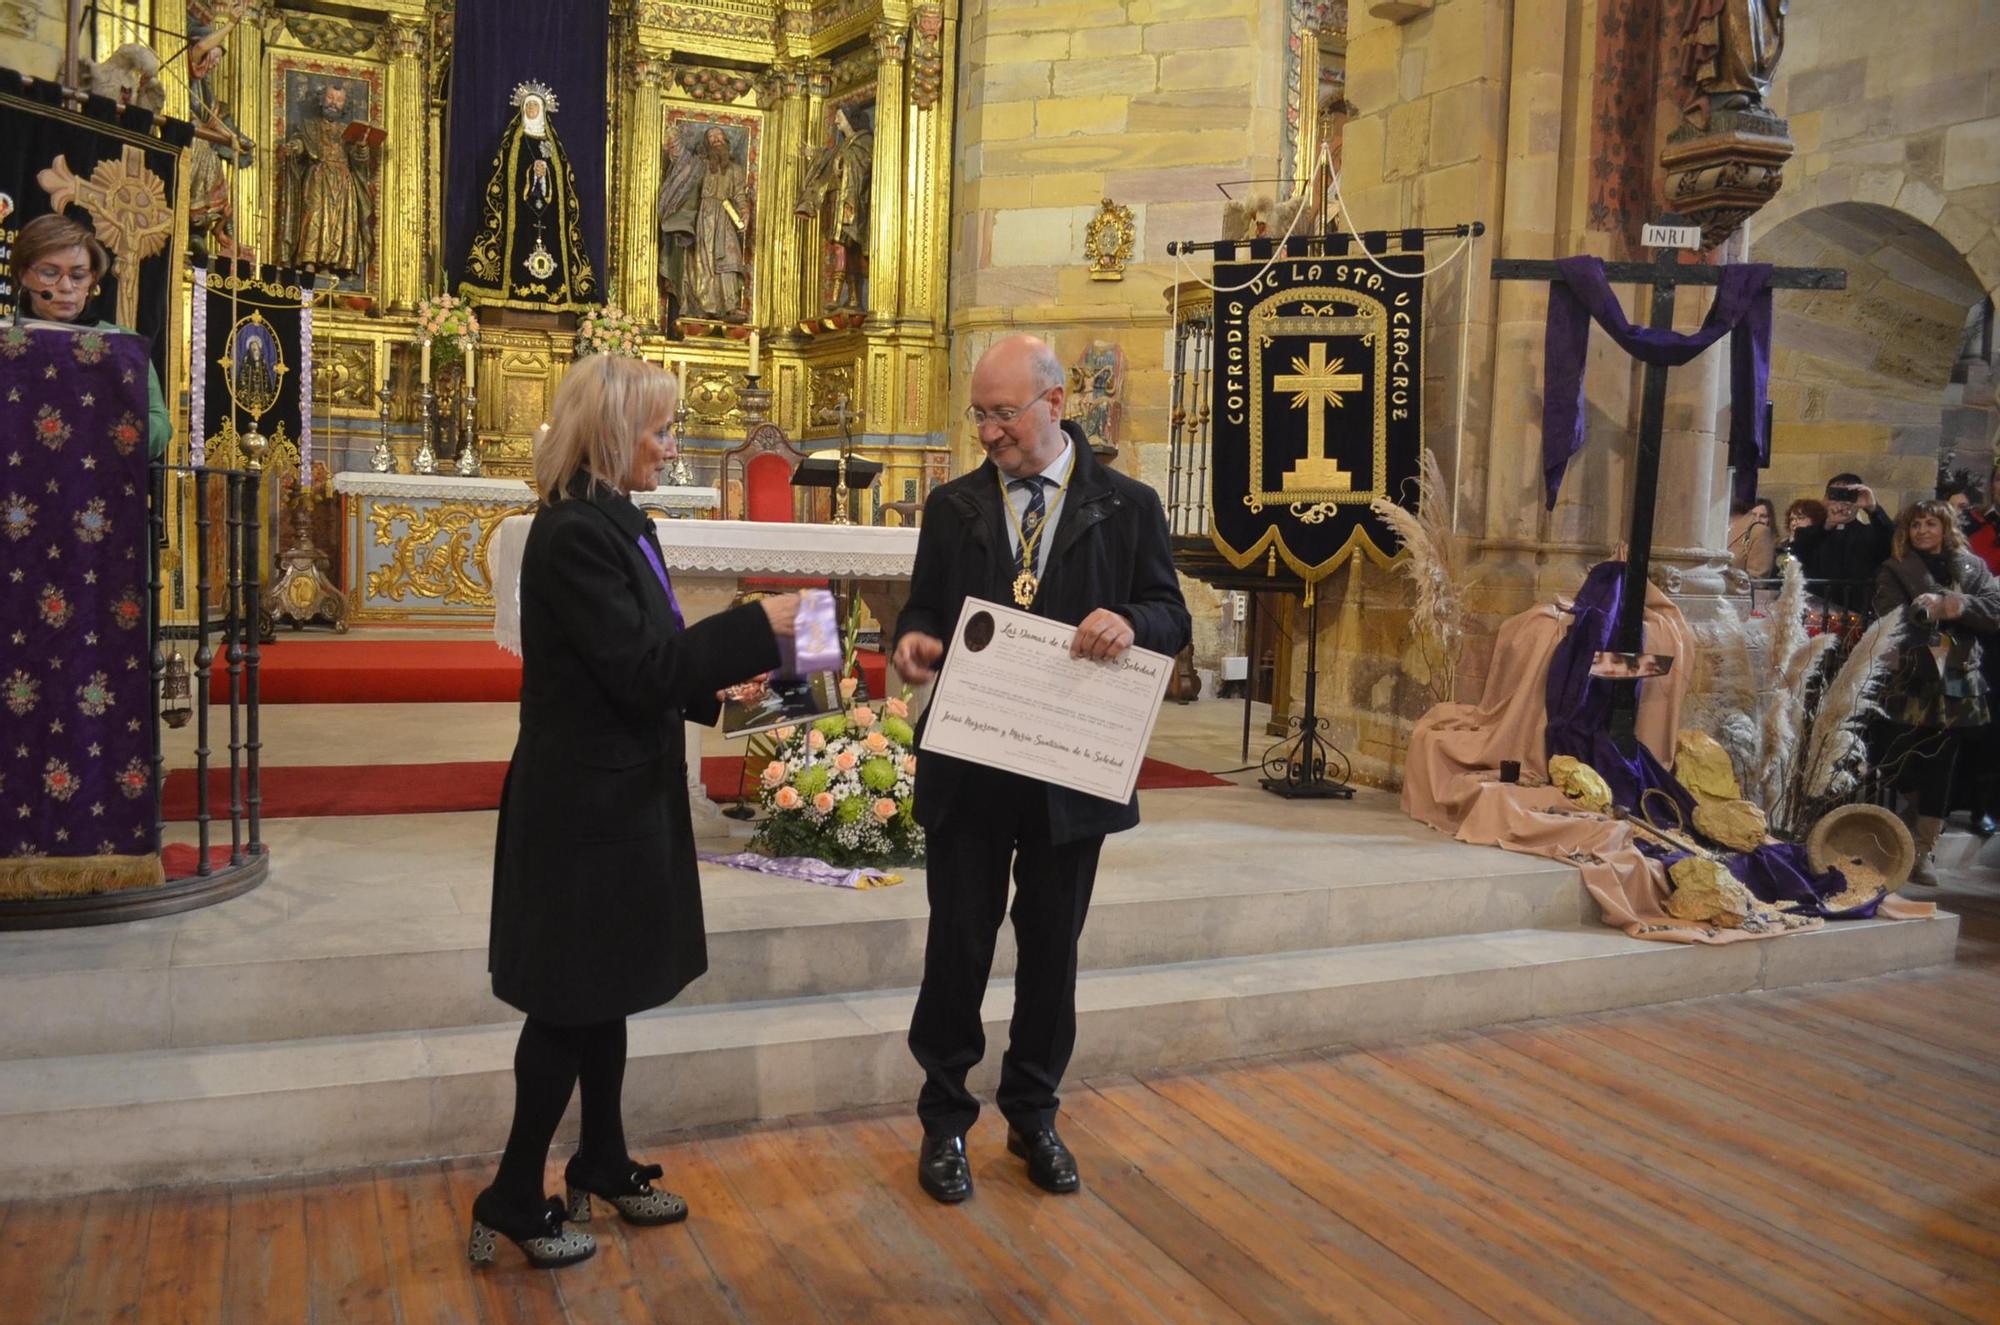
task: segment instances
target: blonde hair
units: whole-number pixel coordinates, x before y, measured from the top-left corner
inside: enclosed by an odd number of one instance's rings
[[[1967,542],[1959,525],[1956,512],[1945,502],[1933,499],[1926,499],[1907,506],[1897,519],[1892,540],[1891,558],[1901,559],[1910,555],[1912,548],[1909,531],[1916,518],[1927,516],[1940,522],[1943,532],[1940,554],[1949,561],[1968,550]]]
[[[535,488],[546,505],[562,501],[573,478],[580,469],[608,489],[623,491],[640,435],[660,419],[672,417],[678,400],[675,380],[662,369],[638,359],[599,353],[578,360],[565,375],[554,398],[548,430],[537,444],[533,459]]]

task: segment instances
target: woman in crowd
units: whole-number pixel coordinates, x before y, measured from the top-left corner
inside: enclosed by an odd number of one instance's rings
[[[1767,579],[1775,573],[1777,545],[1775,527],[1777,521],[1774,503],[1768,498],[1759,496],[1734,511],[1729,528],[1729,545],[1733,568],[1745,571],[1752,579]]]
[[[705,935],[685,778],[683,720],[714,722],[720,689],[778,666],[778,637],[792,635],[797,595],[773,596],[684,627],[651,522],[628,494],[655,486],[657,469],[674,454],[675,385],[665,372],[636,360],[596,354],[573,365],[562,381],[534,463],[540,505],[525,547],[519,587],[524,661],[519,734],[503,794],[497,839],[489,962],[495,995],[527,1014],[515,1055],[515,1115],[497,1176],[475,1201],[469,1255],[474,1264],[492,1264],[499,1234],[512,1239],[538,1268],[572,1263],[594,1253],[594,1238],[562,1224],[589,1220],[592,1196],[606,1200],[631,1224],[663,1224],[686,1218],[687,1202],[651,1184],[663,1174],[627,1153],[621,1106],[628,1015],[666,1003],[706,969]],[[568,1201],[543,1195],[544,1166],[557,1123],[580,1082],[582,1137],[566,1171]]]
[[[87,227],[59,213],[49,213],[25,223],[13,242],[9,269],[15,288],[20,292],[22,313],[29,318],[75,325],[84,329],[132,334],[131,329],[95,317],[92,305],[113,265],[111,254]],[[172,421],[156,369],[148,368],[148,454],[161,458],[172,435]]]
[[[1823,502],[1812,498],[1802,498],[1792,502],[1785,512],[1776,553],[1780,556],[1798,556],[1801,534],[1823,529],[1826,517],[1826,508]]]
[[[1906,809],[1916,841],[1917,859],[1911,882],[1934,886],[1937,881],[1931,856],[1948,809],[1952,771],[1961,741],[1989,721],[1988,685],[1981,671],[1981,635],[2000,629],[2000,581],[1969,551],[1950,505],[1929,499],[1907,508],[1896,523],[1890,560],[1877,571],[1873,605],[1878,617],[1907,607],[1907,616],[1897,641],[1898,657],[1881,702],[1893,728],[1882,763],[1893,783],[1912,802]]]

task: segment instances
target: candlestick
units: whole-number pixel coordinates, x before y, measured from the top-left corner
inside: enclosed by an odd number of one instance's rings
[[[468,358],[468,384],[463,403],[463,420],[459,437],[459,446],[454,468],[457,475],[469,477],[479,476],[482,469],[478,448],[475,424],[477,398],[470,386],[470,359]]]
[[[436,456],[432,444],[432,430],[434,426],[435,394],[427,379],[421,391],[420,412],[420,445],[412,463],[413,472],[422,475],[431,475],[436,473]],[[428,357],[424,365],[428,369]]]
[[[373,472],[388,473],[394,471],[395,459],[389,440],[390,408],[394,393],[390,385],[386,383],[375,391],[379,400],[380,439],[371,456],[370,467]]]
[[[760,358],[760,336],[758,331],[753,329],[749,335],[749,341],[747,375],[753,379],[759,376]]]

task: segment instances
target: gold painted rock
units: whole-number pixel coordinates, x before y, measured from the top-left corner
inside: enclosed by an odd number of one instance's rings
[[[1611,793],[1608,785],[1595,770],[1571,756],[1556,756],[1549,764],[1550,780],[1566,797],[1584,809],[1599,813],[1607,811],[1611,804]]]
[[[1764,844],[1768,835],[1768,823],[1764,811],[1752,802],[1741,799],[1706,801],[1698,799],[1693,816],[1694,827],[1709,839],[1735,851],[1750,851]]]
[[[1914,841],[1908,828],[1898,816],[1884,807],[1865,804],[1852,804],[1838,807],[1821,818],[1808,833],[1806,849],[1809,864],[1817,874],[1836,867],[1841,870],[1852,890],[1899,889],[1908,879],[1915,860]]]
[[[1685,729],[1677,732],[1673,773],[1698,801],[1716,800],[1731,801],[1741,798],[1742,792],[1729,754],[1714,738],[1703,732]]]
[[[1744,886],[1732,876],[1721,862],[1691,855],[1675,862],[1669,869],[1669,877],[1674,887],[1665,904],[1668,914],[1683,920],[1715,924],[1727,928],[1739,928],[1757,910],[1755,900]]]

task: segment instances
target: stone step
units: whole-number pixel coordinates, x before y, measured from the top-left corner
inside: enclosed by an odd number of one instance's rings
[[[350,915],[366,888],[280,908],[276,886],[170,928],[119,927],[140,932],[80,931],[60,936],[0,936],[0,1001],[34,1014],[0,1019],[0,1060],[474,1026],[512,1015],[489,991],[484,877],[456,885],[465,910],[400,913],[389,885],[381,908]],[[1170,823],[1107,845],[1080,957],[1083,969],[1106,969],[1515,929],[1573,926],[1596,918],[1595,906],[1568,864],[1462,846],[1418,829],[1373,843],[1362,833],[1344,852],[1318,847],[1310,861],[1286,860],[1284,838],[1208,821],[1191,827]],[[920,980],[928,908],[923,870],[913,870],[902,885],[857,892],[703,866],[710,969],[678,1002],[683,1007],[820,996],[913,986]],[[280,857],[273,878],[299,892],[300,864]],[[995,971],[1013,972],[1012,932],[1003,926]]]
[[[1200,1063],[1262,1053],[1396,1041],[1439,1031],[1865,975],[1951,960],[1958,919],[1943,915],[1923,921],[1849,923],[1771,941],[1708,947],[1639,941],[1599,926],[1501,931],[1090,971],[1078,980],[1079,1039],[1070,1077]],[[193,1049],[156,1049],[0,1062],[0,1199],[168,1183],[211,1182],[490,1151],[502,1142],[512,1106],[511,1058],[518,1026],[514,1022]],[[920,1081],[903,1042],[915,990],[873,988],[796,999],[669,1008],[632,1020],[625,1110],[632,1135],[911,1100]],[[996,978],[983,1011],[993,1052],[974,1078],[975,1088],[991,1088],[1012,999],[1011,982]]]

